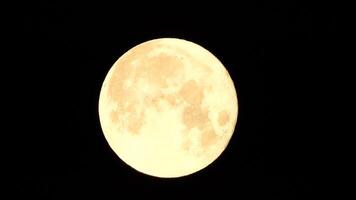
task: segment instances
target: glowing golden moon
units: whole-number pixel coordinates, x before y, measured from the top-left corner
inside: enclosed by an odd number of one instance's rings
[[[199,45],[182,39],[163,38],[148,41],[138,45],[129,50],[117,60],[109,71],[102,85],[99,101],[99,115],[102,128],[105,138],[112,149],[123,161],[136,170],[146,174],[158,177],[178,177],[188,175],[203,169],[217,159],[226,147],[234,131],[237,119],[238,109],[236,90],[229,74],[221,62],[211,53]]]

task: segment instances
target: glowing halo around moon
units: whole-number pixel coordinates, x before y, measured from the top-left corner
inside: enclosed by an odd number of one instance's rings
[[[148,41],[135,46],[124,54],[117,60],[109,71],[102,85],[99,100],[99,115],[102,129],[107,142],[116,154],[127,164],[138,171],[152,176],[168,178],[185,176],[196,172],[208,166],[223,152],[232,136],[236,125],[238,111],[237,96],[233,81],[222,63],[212,54],[201,46],[185,40],[172,38],[162,38]]]

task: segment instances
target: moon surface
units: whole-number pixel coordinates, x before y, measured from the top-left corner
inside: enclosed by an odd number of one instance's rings
[[[189,175],[206,167],[219,157],[226,147],[232,136],[236,125],[238,111],[237,96],[234,84],[228,72],[221,62],[210,52],[197,44],[185,40],[172,38],[162,38],[148,41],[135,46],[124,54],[116,61],[107,74],[102,86],[99,99],[99,115],[102,129],[107,142],[116,154],[127,164],[138,171],[148,175],[166,178],[179,177]]]

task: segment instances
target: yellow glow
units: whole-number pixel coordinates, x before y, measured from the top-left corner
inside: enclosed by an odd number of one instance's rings
[[[128,51],[117,60],[108,73],[102,86],[99,102],[99,113],[102,129],[106,139],[113,150],[123,161],[135,169],[146,174],[159,177],[178,177],[191,174],[204,168],[214,161],[225,149],[234,131],[237,119],[238,108],[236,92],[233,82],[225,68],[219,60],[208,51],[202,47],[186,40],[170,38],[163,38],[148,41],[136,46]]]

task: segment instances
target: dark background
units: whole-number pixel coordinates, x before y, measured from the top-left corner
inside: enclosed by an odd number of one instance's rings
[[[167,199],[200,197],[239,198],[252,199],[258,197],[281,197],[293,199],[309,196],[317,189],[316,182],[320,173],[319,162],[322,153],[319,146],[321,129],[326,122],[318,116],[326,114],[325,107],[329,104],[326,93],[333,90],[332,84],[325,85],[326,75],[335,62],[334,54],[330,50],[337,44],[333,38],[336,28],[335,15],[331,7],[298,3],[300,1],[262,2],[255,1],[227,3],[216,1],[195,3],[179,1],[162,3],[142,2],[109,4],[99,3],[85,3],[81,4],[42,1],[21,6],[20,21],[15,24],[18,28],[15,50],[17,57],[13,60],[16,77],[11,91],[12,103],[18,104],[16,114],[10,117],[22,123],[13,125],[10,134],[14,136],[16,142],[10,150],[12,180],[17,192],[13,194],[53,199],[100,197],[126,198],[132,197],[163,198]],[[106,142],[101,130],[98,117],[98,99],[101,85],[109,68],[125,51],[142,42],[159,37],[176,37],[192,41],[203,46],[217,56],[228,69],[237,89],[239,104],[239,111],[237,127],[229,145],[222,155],[209,167],[190,176],[174,179],[161,179],[144,175],[137,172],[125,164],[115,155]]]

